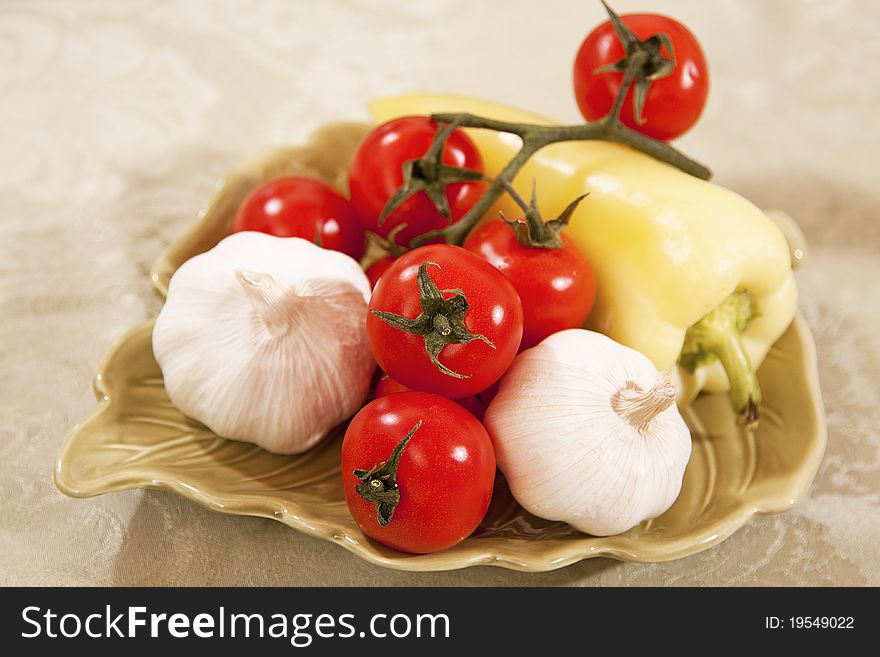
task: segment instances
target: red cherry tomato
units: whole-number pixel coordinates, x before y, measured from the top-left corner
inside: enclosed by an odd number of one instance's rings
[[[249,231],[258,231],[281,237],[298,237],[319,243],[325,248],[343,252],[357,260],[363,255],[365,244],[364,228],[351,203],[323,182],[305,177],[282,177],[263,183],[247,196],[239,208],[233,223],[232,232]]]
[[[401,392],[408,392],[410,389],[402,385],[383,372],[376,386],[374,397],[378,398]],[[453,401],[469,412],[481,422],[485,414],[486,406],[479,396],[472,396],[459,399]]]
[[[530,348],[551,334],[564,329],[581,327],[587,319],[595,300],[596,282],[592,267],[576,246],[563,232],[560,236],[563,242],[562,248],[535,248],[524,246],[517,241],[514,231],[502,221],[497,220],[486,224],[471,234],[464,244],[465,248],[479,255],[499,270],[511,281],[521,300],[524,318],[523,335],[521,349]]]
[[[476,419],[454,402],[432,394],[417,392],[405,392],[380,398],[365,406],[351,421],[344,438],[341,458],[343,486],[349,510],[365,534],[388,547],[412,553],[428,553],[451,547],[469,536],[477,527],[485,515],[492,497],[496,463],[491,441],[485,429]],[[393,477],[372,485],[381,489],[396,486],[400,497],[385,525],[378,520],[388,518],[388,507],[380,508],[372,498],[365,499],[355,487],[363,485],[369,490],[372,477],[366,474],[381,464],[392,465],[392,452],[411,431],[412,436],[402,449]]]
[[[393,256],[386,256],[374,262],[366,271],[366,274],[371,284],[371,288],[375,288],[376,285],[379,279],[392,264],[395,259]]]
[[[421,247],[399,257],[380,279],[371,297],[367,319],[367,334],[377,363],[389,376],[409,388],[431,392],[455,399],[473,395],[485,389],[501,377],[516,355],[522,335],[522,306],[514,287],[496,268],[467,250],[446,244]]]
[[[375,398],[378,398],[402,392],[408,392],[412,390],[402,385],[390,377],[386,374],[382,373],[376,386],[375,391]]]
[[[624,124],[642,133],[660,140],[674,139],[684,133],[697,121],[705,105],[709,83],[708,69],[703,52],[696,38],[685,26],[671,18],[655,14],[631,14],[621,16],[623,23],[643,40],[657,33],[668,34],[673,44],[675,67],[671,74],[652,82],[642,114],[645,124],[637,125],[633,113],[633,88],[629,89],[622,106],[621,119]],[[574,64],[574,92],[581,112],[587,121],[597,120],[608,114],[619,91],[623,76],[621,72],[594,73],[596,68],[617,62],[624,57],[625,51],[610,21],[606,21],[590,33],[581,45]],[[670,55],[663,49],[664,57]]]
[[[352,202],[369,230],[386,238],[395,227],[406,224],[395,236],[395,242],[406,247],[413,238],[431,230],[445,227],[448,223],[423,191],[417,193],[397,208],[379,226],[379,217],[387,202],[403,182],[402,166],[408,161],[421,158],[429,150],[438,126],[426,117],[411,116],[395,119],[379,126],[366,136],[354,156],[349,170],[349,185]],[[463,131],[455,130],[447,140],[441,161],[449,165],[483,171],[482,161],[475,145]],[[477,201],[485,190],[485,182],[450,183],[445,189],[452,222],[458,221]]]
[[[453,401],[459,405],[475,417],[478,421],[482,422],[487,407],[481,401],[477,395],[471,396],[454,400]]]

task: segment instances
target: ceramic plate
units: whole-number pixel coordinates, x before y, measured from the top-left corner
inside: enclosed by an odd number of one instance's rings
[[[94,382],[100,409],[77,426],[63,445],[54,475],[59,488],[69,496],[86,497],[129,488],[161,488],[176,492],[200,504],[222,512],[273,518],[307,534],[335,542],[372,563],[403,570],[445,570],[477,565],[495,565],[523,571],[549,571],[596,555],[641,562],[667,561],[702,551],[723,540],[757,513],[776,513],[790,508],[808,489],[824,452],[826,433],[812,338],[800,314],[770,352],[758,373],[764,397],[761,426],[755,434],[739,430],[726,396],[701,395],[685,413],[695,444],[678,500],[666,513],[621,535],[601,538],[578,533],[563,523],[544,521],[525,512],[511,497],[502,476],[498,476],[492,504],[483,525],[472,536],[451,549],[428,555],[408,555],[384,547],[365,537],[347,511],[342,492],[339,457],[342,428],[316,448],[300,456],[277,456],[252,445],[222,439],[176,410],[167,397],[151,348],[152,321],[130,331],[106,354]],[[155,287],[164,295],[171,274],[184,260],[215,245],[226,233],[239,202],[261,180],[283,174],[308,174],[342,187],[345,165],[365,129],[359,125],[342,124],[325,127],[306,147],[277,151],[247,163],[230,175],[198,222],[161,255],[151,273]]]

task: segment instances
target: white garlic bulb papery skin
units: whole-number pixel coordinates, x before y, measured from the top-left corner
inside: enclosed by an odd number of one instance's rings
[[[578,328],[554,333],[538,345],[520,354],[501,382],[499,391],[487,410],[484,422],[494,443],[498,465],[507,478],[513,496],[526,510],[544,519],[564,521],[583,532],[599,536],[618,534],[667,510],[677,498],[691,451],[691,436],[675,404],[675,387],[667,373],[660,373],[647,357],[598,333]]]
[[[182,412],[204,424],[221,437],[254,443],[272,452],[287,454],[303,452],[318,443],[333,427],[357,412],[367,395],[375,365],[366,337],[365,320],[371,285],[357,262],[347,255],[319,247],[304,239],[276,237],[256,232],[240,232],[227,237],[210,250],[185,262],[171,278],[166,302],[156,320],[153,335],[153,348],[171,402]]]

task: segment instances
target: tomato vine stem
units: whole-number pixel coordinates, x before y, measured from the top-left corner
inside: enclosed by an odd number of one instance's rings
[[[508,221],[502,212],[502,219],[515,233],[517,242],[524,246],[532,248],[562,248],[564,244],[560,236],[560,231],[567,226],[575,210],[588,193],[579,196],[566,207],[557,218],[549,221],[544,220],[538,207],[536,188],[536,184],[533,179],[531,201],[527,204],[513,186],[505,183],[505,190],[521,208],[524,214],[524,220]]]
[[[422,426],[422,420],[419,421],[394,448],[386,461],[379,462],[370,469],[357,469],[352,472],[361,482],[355,485],[355,490],[361,498],[376,505],[376,516],[378,525],[383,527],[388,525],[400,500],[400,490],[396,480],[399,462],[404,450],[416,432]]]
[[[711,179],[711,172],[707,167],[688,157],[667,143],[656,140],[626,127],[612,114],[595,123],[564,126],[548,126],[520,123],[511,123],[465,113],[431,115],[432,120],[442,123],[457,122],[460,127],[485,129],[514,134],[522,139],[522,146],[517,153],[489,184],[488,188],[462,219],[444,228],[426,233],[411,241],[411,247],[417,247],[439,237],[451,244],[460,245],[473,228],[505,190],[528,159],[541,149],[550,144],[569,141],[603,140],[623,144],[676,167],[689,174],[704,180]],[[625,94],[627,87],[621,87],[621,95]]]
[[[393,328],[408,333],[423,337],[426,352],[430,360],[441,373],[459,379],[467,379],[472,375],[462,375],[448,368],[439,361],[439,356],[444,347],[449,344],[466,344],[474,340],[481,340],[494,350],[496,346],[484,335],[471,333],[465,324],[465,317],[469,309],[469,303],[462,290],[440,290],[428,273],[428,266],[440,267],[436,262],[422,262],[418,269],[417,279],[421,312],[416,318],[410,318],[385,311],[370,309],[372,314]],[[442,292],[453,293],[453,297],[446,299]]]
[[[459,246],[493,204],[510,186],[515,176],[530,157],[546,146],[559,142],[601,140],[622,144],[678,168],[684,172],[704,180],[711,179],[711,170],[665,142],[654,139],[624,125],[620,119],[621,109],[629,89],[634,88],[634,107],[637,121],[641,123],[641,112],[652,82],[671,73],[674,67],[674,57],[671,40],[667,34],[657,34],[642,41],[626,27],[618,15],[602,0],[626,52],[627,56],[607,69],[623,72],[621,85],[612,107],[605,117],[593,123],[560,126],[507,122],[466,113],[438,113],[431,116],[433,121],[458,127],[490,130],[517,135],[523,141],[520,150],[497,175],[480,198],[460,220],[444,228],[431,231],[417,237],[410,242],[410,247],[414,248],[438,238]],[[662,56],[662,47],[670,54],[669,58]]]

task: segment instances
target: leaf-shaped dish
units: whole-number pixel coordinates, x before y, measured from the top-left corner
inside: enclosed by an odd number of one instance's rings
[[[528,514],[512,498],[500,474],[490,510],[477,533],[455,547],[430,555],[409,555],[388,549],[368,539],[349,515],[342,491],[339,459],[341,428],[316,448],[300,456],[277,456],[250,444],[224,440],[176,410],[168,398],[151,347],[152,321],[129,331],[106,355],[94,382],[101,408],[76,427],[63,445],[54,475],[58,487],[69,496],[86,497],[123,489],[145,487],[169,489],[210,508],[228,513],[270,517],[301,531],[337,543],[374,564],[406,570],[445,570],[485,564],[525,571],[547,571],[598,555],[641,562],[666,561],[699,552],[723,540],[757,513],[776,513],[790,508],[808,489],[824,452],[826,438],[824,413],[819,391],[813,340],[800,314],[770,352],[758,373],[764,396],[761,425],[756,434],[744,433],[737,425],[726,396],[701,395],[685,413],[693,434],[694,448],[679,498],[666,513],[621,535],[601,538],[581,534],[563,523],[545,521]],[[163,295],[172,272],[189,257],[210,248],[226,234],[238,204],[259,181],[281,174],[310,174],[342,186],[345,164],[366,128],[357,124],[327,126],[304,148],[277,151],[239,167],[222,185],[200,221],[166,250],[153,267],[152,282]]]

